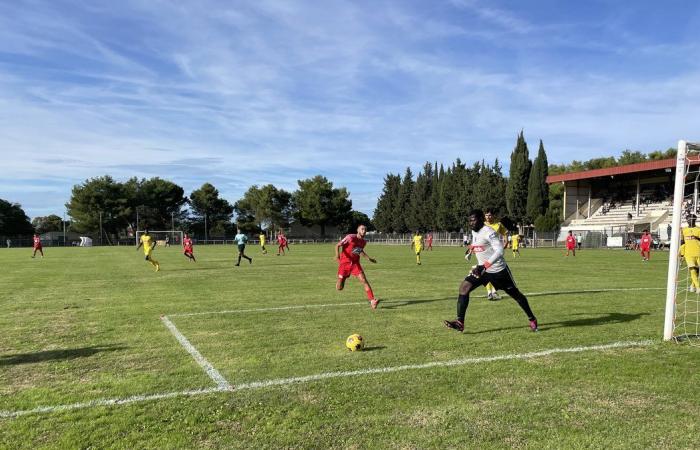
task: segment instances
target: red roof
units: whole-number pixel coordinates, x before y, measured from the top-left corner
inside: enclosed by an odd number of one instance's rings
[[[567,173],[556,175],[551,175],[547,177],[546,182],[550,184],[558,182],[562,182],[603,177],[623,174],[638,173],[670,168],[675,168],[676,162],[675,158],[666,159],[632,164],[608,168],[581,171],[579,172]]]

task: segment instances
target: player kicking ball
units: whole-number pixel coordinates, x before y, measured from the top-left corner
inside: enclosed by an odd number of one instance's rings
[[[140,239],[140,241],[136,249],[138,251],[139,248],[143,246],[144,249],[145,259],[148,262],[153,266],[156,272],[160,271],[160,266],[158,261],[154,259],[152,253],[156,243],[151,237],[147,229],[146,229]]]
[[[451,321],[446,319],[443,323],[447,327],[463,333],[466,312],[469,302],[469,293],[479,286],[491,282],[495,288],[504,291],[517,302],[528,317],[530,329],[534,332],[538,330],[537,320],[530,308],[527,298],[517,288],[504,258],[504,248],[500,238],[494,230],[484,224],[484,213],[480,210],[475,210],[470,213],[469,224],[472,231],[471,251],[476,255],[478,265],[473,268],[470,273],[460,285],[457,306],[457,318]]]
[[[183,252],[184,256],[186,256],[190,262],[196,262],[196,260],[193,253],[193,243],[191,239],[188,234],[185,234],[183,240]]]
[[[343,290],[346,279],[351,275],[357,277],[363,284],[369,302],[372,309],[376,309],[379,302],[375,297],[360,263],[360,256],[364,256],[372,263],[377,263],[376,259],[370,257],[365,253],[364,248],[366,244],[364,237],[366,234],[366,225],[359,225],[356,234],[349,234],[338,243],[335,248],[335,259],[339,262],[338,275],[336,286],[337,291]]]

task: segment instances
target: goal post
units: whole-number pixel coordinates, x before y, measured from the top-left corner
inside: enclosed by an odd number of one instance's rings
[[[693,144],[682,140],[678,142],[673,200],[672,219],[671,225],[672,229],[668,269],[663,340],[695,338],[700,336],[700,315],[698,311],[700,304],[700,289],[696,293],[685,259],[679,257],[681,244],[681,235],[682,227],[686,222],[689,214],[698,214],[698,199],[700,183],[700,144]]]
[[[149,230],[149,235],[151,235],[154,241],[155,241],[161,245],[166,244],[166,243],[170,245],[181,246],[183,241],[183,232],[174,230]],[[136,245],[138,245],[140,241],[141,236],[144,234],[144,230],[137,230],[136,235]]]

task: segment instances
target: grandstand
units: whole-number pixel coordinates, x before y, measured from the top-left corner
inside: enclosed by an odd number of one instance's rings
[[[548,176],[547,184],[560,183],[564,185],[563,211],[563,221],[559,240],[563,240],[568,231],[580,234],[589,241],[593,240],[601,242],[605,246],[622,246],[629,238],[637,236],[644,229],[649,229],[660,243],[665,244],[671,239],[668,230],[671,223],[673,197],[673,184],[676,162],[674,158],[592,170]]]

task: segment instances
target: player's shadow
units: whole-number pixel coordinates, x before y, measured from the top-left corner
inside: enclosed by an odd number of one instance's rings
[[[616,313],[605,313],[604,315],[593,317],[588,316],[584,318],[559,321],[555,322],[549,322],[541,321],[539,325],[539,331],[542,332],[560,328],[593,326],[624,323],[640,319],[643,316],[649,315],[649,313],[638,313],[634,314]],[[496,332],[522,328],[521,325],[516,327],[508,327],[470,332],[464,332],[467,334],[478,334]],[[574,315],[588,315],[582,313]]]
[[[67,360],[79,358],[88,357],[101,352],[107,352],[123,350],[129,347],[118,345],[98,345],[95,346],[71,349],[61,349],[21,354],[0,356],[0,367],[5,366],[36,363],[48,361],[63,360]]]
[[[454,296],[452,297],[448,297],[431,299],[413,300],[385,300],[380,302],[379,308],[384,309],[394,309],[399,308],[426,303],[439,302],[449,300],[454,300]]]

